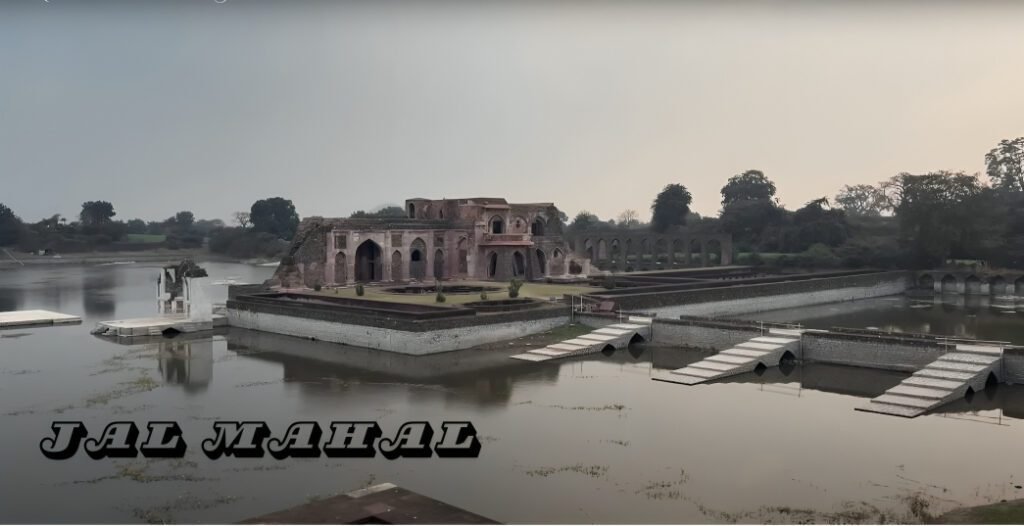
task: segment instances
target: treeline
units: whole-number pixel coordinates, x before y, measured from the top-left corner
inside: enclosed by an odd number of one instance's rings
[[[785,209],[776,195],[777,187],[762,171],[749,170],[730,178],[720,191],[722,207],[717,218],[702,217],[688,210],[693,198],[683,185],[670,184],[652,201],[650,223],[642,223],[636,210],[626,210],[616,219],[602,220],[590,212],[580,211],[569,225],[570,232],[613,228],[663,230],[683,226],[700,231],[704,229],[724,231],[733,235],[735,262],[760,264],[766,262],[780,265],[909,268],[933,267],[962,262],[1012,268],[1024,268],[1024,137],[1002,141],[985,155],[986,175],[944,171],[921,174],[901,173],[875,185],[844,186],[833,199],[818,198],[793,211]]]
[[[248,212],[234,213],[235,226],[229,226],[219,219],[196,219],[191,211],[181,211],[163,221],[145,221],[141,219],[117,220],[114,205],[106,201],[90,201],[83,204],[76,221],[57,215],[32,223],[25,222],[7,206],[0,202],[0,247],[41,254],[55,254],[104,250],[143,250],[161,248],[202,248],[206,243],[210,251],[238,258],[277,257],[284,252],[299,223],[299,217],[291,200],[275,197],[256,201]]]

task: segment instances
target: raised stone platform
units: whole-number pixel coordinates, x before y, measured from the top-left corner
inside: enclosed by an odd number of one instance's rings
[[[487,518],[388,483],[383,483],[349,493],[315,501],[288,509],[244,520],[243,524],[471,524],[497,524],[497,522]]]
[[[226,316],[214,314],[211,318],[195,318],[169,315],[156,317],[106,321],[99,322],[91,334],[120,337],[153,336],[164,334],[167,330],[179,333],[191,333],[211,330],[215,327],[226,325]]]
[[[82,323],[81,317],[65,314],[44,310],[25,310],[23,311],[16,311],[0,312],[0,329],[19,327],[74,324]]]

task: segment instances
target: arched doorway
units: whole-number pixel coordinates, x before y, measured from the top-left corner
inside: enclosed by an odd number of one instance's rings
[[[392,281],[402,281],[402,256],[400,251],[397,250],[392,253],[391,259],[391,277]]]
[[[505,231],[503,218],[499,216],[495,216],[491,218],[489,223],[490,229],[490,233],[495,234],[501,234]]]
[[[541,249],[537,249],[536,254],[538,265],[538,275],[534,277],[543,277],[547,275],[547,265],[545,253]]]
[[[415,218],[415,206],[413,203],[409,203],[408,206],[408,217],[411,218]]]
[[[542,219],[538,217],[533,222],[531,225],[531,234],[534,236],[543,236],[545,231],[545,225]]]
[[[334,264],[334,283],[343,285],[347,283],[347,261],[344,252],[338,252],[335,257]]]
[[[487,271],[487,275],[489,278],[493,278],[497,275],[498,259],[498,254],[492,251],[488,256],[487,260],[488,264]]]
[[[597,261],[603,261],[608,259],[608,255],[607,244],[604,239],[600,239],[597,243]]]
[[[526,270],[525,259],[522,252],[517,251],[513,253],[513,265],[512,269],[514,277],[524,277]]]
[[[575,275],[582,274],[583,270],[582,266],[575,260],[570,260],[569,262],[568,269],[569,273]]]
[[[422,281],[426,276],[426,246],[424,241],[417,237],[410,245],[410,254],[409,275],[411,279]]]
[[[436,249],[434,256],[434,278],[439,280],[444,278],[446,274],[445,271],[445,262],[444,253],[442,249]]]
[[[380,246],[371,240],[365,240],[356,250],[356,273],[355,280],[361,282],[373,282],[382,280],[382,256]]]

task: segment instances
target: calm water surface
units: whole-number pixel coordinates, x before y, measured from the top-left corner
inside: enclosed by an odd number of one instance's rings
[[[853,409],[901,380],[904,374],[814,364],[695,388],[649,380],[652,368],[676,368],[701,358],[696,352],[654,346],[547,365],[508,361],[506,352],[454,353],[419,359],[241,330],[208,337],[114,343],[87,334],[97,320],[153,315],[154,266],[0,269],[0,310],[42,308],[83,315],[83,325],[0,331],[0,474],[0,522],[232,522],[378,482],[392,482],[503,522],[754,522],[766,520],[910,520],[908,503],[922,498],[933,511],[1024,496],[1015,486],[1024,480],[1024,388],[1003,386],[914,421],[858,412]],[[216,420],[266,420],[278,434],[292,421],[377,420],[388,434],[408,420],[471,420],[483,438],[479,459],[233,459],[207,460],[198,446]],[[53,420],[81,420],[96,432],[113,420],[178,420],[190,447],[185,460],[92,460],[83,454],[64,462],[43,458],[37,446]],[[271,268],[204,263],[213,278],[255,282],[269,276]],[[977,320],[961,319],[966,327],[981,327]],[[954,309],[949,319],[967,315]],[[914,317],[924,309],[906,309]]]

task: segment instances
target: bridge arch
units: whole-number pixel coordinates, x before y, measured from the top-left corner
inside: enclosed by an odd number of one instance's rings
[[[924,274],[920,275],[917,283],[920,288],[930,290],[934,290],[935,281],[934,277],[930,274]]]
[[[941,281],[941,289],[940,289],[942,293],[953,293],[958,292],[958,284],[957,280],[955,276],[951,274],[946,274]]]
[[[608,259],[608,250],[606,240],[602,238],[597,241],[597,261],[603,261]]]
[[[703,245],[702,241],[696,238],[692,238],[689,243],[689,250],[687,258],[688,263],[695,264],[702,264]]]
[[[965,279],[964,284],[964,292],[968,294],[978,294],[981,292],[982,284],[980,279],[976,276],[972,274]]]
[[[1014,291],[1015,295],[1020,296],[1024,296],[1024,275],[1015,281]]]
[[[990,277],[989,281],[990,289],[990,294],[995,295],[1005,295],[1007,292],[1007,282],[1005,278],[1000,275]]]

